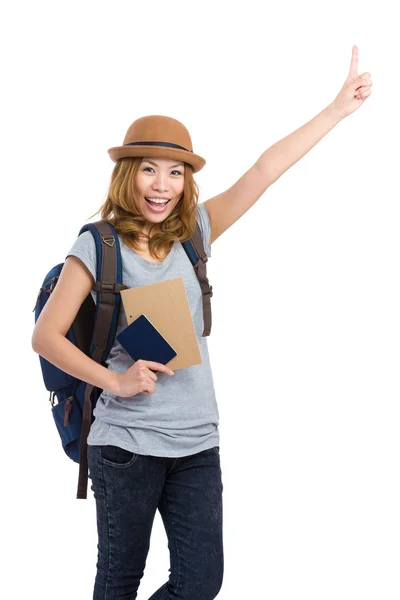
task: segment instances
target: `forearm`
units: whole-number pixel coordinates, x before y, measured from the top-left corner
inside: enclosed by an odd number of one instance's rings
[[[306,154],[342,119],[332,105],[329,105],[318,114],[311,120],[295,131],[290,134],[267,149],[260,157],[256,163],[266,181],[266,188],[273,183],[286,171]]]
[[[65,372],[75,377],[99,388],[107,390],[113,393],[118,393],[118,375],[94,361],[81,351],[64,336],[61,334],[57,334],[47,337],[43,336],[32,340],[32,346],[35,352]]]

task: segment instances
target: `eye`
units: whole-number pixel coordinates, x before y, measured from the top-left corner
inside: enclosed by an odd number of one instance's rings
[[[180,172],[182,171],[175,170],[171,172],[173,173],[177,173],[179,175],[183,174]],[[146,167],[142,170],[145,171],[149,169],[154,170],[150,167]]]

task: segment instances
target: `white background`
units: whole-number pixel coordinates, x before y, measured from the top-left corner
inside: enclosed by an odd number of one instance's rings
[[[213,331],[209,344],[219,408],[224,496],[225,578],[218,599],[397,600],[400,596],[399,382],[400,298],[399,275],[399,116],[398,32],[392,2],[247,2],[81,2],[15,2],[1,14],[2,76],[2,221],[1,244],[3,308],[1,422],[3,568],[1,595],[10,600],[30,597],[85,600],[91,598],[98,549],[93,492],[85,502],[75,500],[78,467],[63,454],[36,356],[31,347],[34,301],[45,274],[64,258],[82,226],[104,201],[112,168],[106,149],[121,144],[127,128],[135,119],[148,114],[163,114],[179,119],[190,130],[195,152],[206,158],[206,167],[196,176],[203,201],[231,186],[270,146],[311,119],[335,98],[348,74],[353,43],[359,46],[359,71],[372,73],[372,96],[264,193],[255,206],[214,244],[208,271],[213,288]],[[166,534],[157,513],[147,565],[137,598],[145,600],[167,579],[169,563]]]

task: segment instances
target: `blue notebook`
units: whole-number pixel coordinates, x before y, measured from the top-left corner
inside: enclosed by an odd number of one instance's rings
[[[117,336],[118,340],[135,362],[140,359],[157,362],[165,365],[177,355],[176,351],[172,347],[148,319],[144,314],[136,319]]]

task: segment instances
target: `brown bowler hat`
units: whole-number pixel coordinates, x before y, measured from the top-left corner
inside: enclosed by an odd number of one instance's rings
[[[203,158],[193,153],[192,141],[189,133],[185,126],[177,120],[166,116],[156,115],[149,115],[135,120],[130,126],[125,136],[124,141],[122,146],[114,147],[108,150],[109,155],[114,162],[123,157],[142,157],[147,156],[174,159],[188,163],[193,166],[193,171],[197,172],[202,169],[206,162]]]

